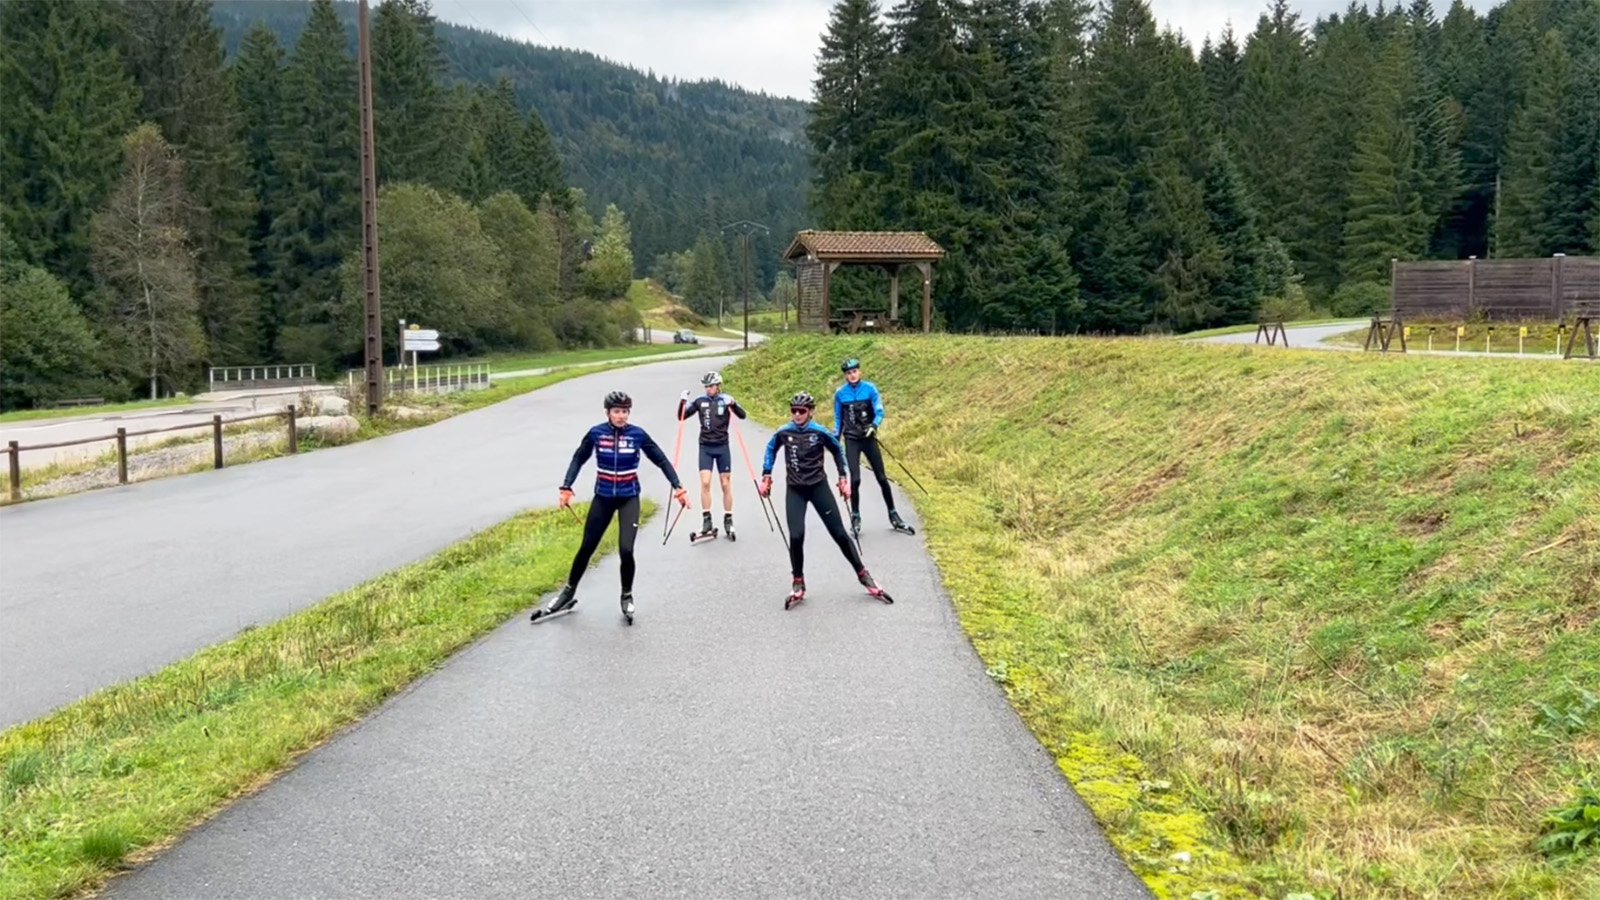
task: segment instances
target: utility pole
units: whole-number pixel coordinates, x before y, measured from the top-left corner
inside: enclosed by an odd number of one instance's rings
[[[750,291],[750,234],[757,229],[770,234],[769,229],[762,224],[748,221],[741,221],[722,227],[723,232],[729,229],[738,229],[743,241],[743,275],[744,335],[743,348],[749,350],[749,313]]]
[[[366,403],[368,415],[377,414],[383,400],[383,344],[378,270],[375,153],[371,84],[371,46],[367,0],[358,0],[358,40],[361,140],[362,226],[363,232],[364,274]]]

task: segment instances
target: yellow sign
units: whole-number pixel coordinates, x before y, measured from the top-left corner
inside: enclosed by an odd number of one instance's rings
[[[413,323],[408,326],[408,330],[420,330],[420,325],[416,323]]]
[[[1524,338],[1528,336],[1528,330],[1527,326],[1521,326],[1519,330],[1519,337],[1524,337]]]
[[[1465,331],[1465,326],[1457,326],[1456,331],[1456,337],[1464,337]]]
[[[1411,336],[1411,326],[1405,326],[1403,330],[1405,338],[1409,339]]]

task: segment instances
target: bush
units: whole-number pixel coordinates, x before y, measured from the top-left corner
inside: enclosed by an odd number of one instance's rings
[[[1267,297],[1263,299],[1261,314],[1263,321],[1283,321],[1288,322],[1310,318],[1312,314],[1311,306],[1301,285],[1296,282],[1285,285],[1281,294]]]
[[[1341,317],[1368,316],[1388,308],[1390,304],[1390,292],[1387,286],[1373,282],[1352,282],[1341,285],[1330,299],[1330,306],[1334,315]]]

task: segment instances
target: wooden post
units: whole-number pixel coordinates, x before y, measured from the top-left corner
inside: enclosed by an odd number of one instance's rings
[[[822,274],[822,334],[831,334],[831,300],[830,296],[831,282],[831,273],[839,264],[835,262],[824,262]]]
[[[126,427],[118,427],[117,433],[118,475],[120,484],[128,484],[128,471]]]
[[[288,435],[288,453],[293,454],[298,453],[297,426],[297,412],[295,404],[288,404],[287,409]]]
[[[1553,263],[1552,294],[1552,305],[1555,321],[1562,321],[1564,317],[1564,277],[1563,265],[1565,253],[1555,253]]]
[[[1475,268],[1476,256],[1469,256],[1468,263],[1468,272],[1469,278],[1468,289],[1468,313],[1470,318],[1470,313],[1476,309],[1475,288]]]
[[[890,316],[891,322],[899,323],[899,275],[901,267],[899,264],[887,268],[891,276],[890,295]]]
[[[923,276],[922,309],[922,329],[925,334],[931,332],[931,263],[924,262],[917,265]]]
[[[21,498],[20,471],[20,449],[18,441],[13,440],[8,442],[8,463],[10,500],[19,502]]]
[[[220,469],[224,466],[223,455],[222,428],[222,416],[214,413],[213,420],[214,469]]]

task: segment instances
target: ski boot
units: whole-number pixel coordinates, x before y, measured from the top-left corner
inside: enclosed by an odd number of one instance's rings
[[[576,604],[575,589],[570,585],[564,585],[558,594],[546,606],[534,609],[530,616],[530,621],[536,622],[542,619],[548,618],[574,608]]]
[[[851,512],[850,525],[852,536],[859,538],[861,527],[861,520],[859,512]]]
[[[899,515],[897,511],[891,510],[889,514],[892,527],[896,531],[911,535],[915,534],[914,528],[908,525]]]
[[[621,610],[627,625],[633,625],[635,607],[633,597],[631,592],[625,592],[621,594]]]
[[[701,540],[717,537],[718,532],[712,521],[712,514],[708,511],[703,513],[702,527],[700,531],[696,533],[691,533],[689,537],[691,543],[696,543]]]
[[[805,593],[805,584],[803,578],[793,578],[792,589],[785,601],[785,609],[789,610],[803,601]]]
[[[887,604],[893,604],[894,600],[878,585],[866,569],[862,569],[858,574],[859,581],[869,594]]]
[[[728,540],[732,541],[736,540],[733,523],[733,518],[731,512],[724,515],[724,521],[723,530]]]

